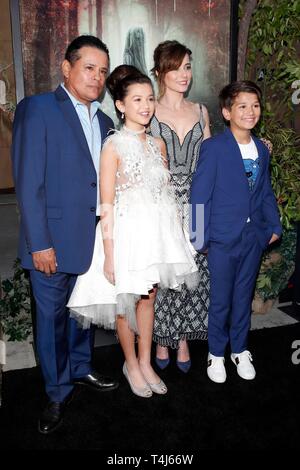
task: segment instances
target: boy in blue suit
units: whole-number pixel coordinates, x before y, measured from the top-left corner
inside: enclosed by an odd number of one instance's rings
[[[208,330],[208,342],[209,348],[207,372],[210,379],[218,384],[226,381],[226,375],[224,354],[228,342],[231,348],[231,358],[236,366],[239,376],[247,380],[255,379],[255,372],[251,355],[247,348],[247,337],[250,326],[251,304],[257,275],[263,250],[281,236],[281,227],[277,205],[271,186],[269,171],[269,152],[265,145],[250,133],[261,116],[261,91],[255,83],[248,81],[233,82],[222,89],[219,96],[222,113],[228,127],[223,133],[204,141],[201,147],[198,165],[192,181],[191,194],[192,216],[192,241],[196,249],[203,252],[207,251],[211,285]],[[198,227],[195,218],[197,204],[204,206],[204,243],[199,244],[203,227]]]
[[[25,98],[17,106],[14,123],[12,156],[16,191],[21,217],[19,255],[23,267],[29,270],[36,307],[37,326],[36,343],[49,401],[39,421],[39,431],[44,434],[52,433],[61,425],[65,409],[75,384],[83,384],[96,391],[114,390],[118,385],[115,380],[99,374],[91,368],[91,356],[94,336],[90,330],[78,328],[76,321],[70,317],[66,306],[78,275],[88,270],[92,259],[95,236],[96,217],[99,207],[98,171],[101,146],[113,124],[112,120],[100,110],[98,99],[104,89],[109,63],[108,49],[104,43],[94,36],[84,35],[74,39],[68,47],[62,66],[64,81],[55,91]]]

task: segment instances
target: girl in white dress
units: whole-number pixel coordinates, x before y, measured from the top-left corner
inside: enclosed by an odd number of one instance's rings
[[[78,278],[68,305],[72,313],[84,326],[88,326],[91,322],[106,328],[115,328],[125,356],[123,371],[134,394],[147,398],[154,393],[163,394],[167,392],[167,387],[154,371],[150,362],[154,314],[154,303],[158,284],[162,288],[179,289],[184,282],[191,289],[198,285],[199,275],[193,256],[193,249],[182,229],[166,163],[166,149],[163,140],[146,135],[145,130],[154,112],[154,100],[152,84],[149,78],[131,67],[119,66],[112,73],[107,82],[115,103],[116,110],[123,123],[122,129],[113,133],[106,141],[101,154],[100,179],[101,219],[97,227],[93,259],[89,271]],[[135,334],[138,338],[138,356],[135,349]]]

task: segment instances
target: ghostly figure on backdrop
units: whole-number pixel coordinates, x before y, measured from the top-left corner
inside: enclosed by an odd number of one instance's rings
[[[130,65],[134,66],[142,72],[143,74],[148,75],[148,73],[145,58],[145,37],[143,29],[140,27],[135,27],[130,29],[127,33],[124,52],[123,57],[124,64]]]

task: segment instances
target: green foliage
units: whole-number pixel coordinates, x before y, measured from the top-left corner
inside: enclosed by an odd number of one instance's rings
[[[265,78],[263,84],[266,105],[269,104],[273,117],[280,118],[281,123],[289,119],[291,110],[293,109],[291,98],[292,92],[291,86],[294,80],[300,78],[299,71],[299,62],[296,48],[299,37],[300,0],[277,0],[276,3],[272,0],[260,0],[252,18],[249,32],[247,58],[247,67],[246,76],[252,79],[255,78],[257,68],[265,70]]]
[[[296,136],[294,130],[282,126],[274,120],[270,119],[269,121],[264,120],[260,129],[260,136],[265,138],[272,142],[273,148],[270,161],[271,163],[271,173],[272,185],[278,204],[280,212],[282,224],[286,229],[290,229],[294,221],[300,220],[300,151],[295,145]]]
[[[257,130],[259,136],[267,139],[273,144],[273,150],[271,156],[271,174],[272,184],[279,208],[284,229],[281,242],[265,254],[257,281],[256,292],[263,300],[277,297],[281,289],[285,287],[294,267],[296,235],[293,229],[293,222],[300,219],[300,162],[299,139],[293,130],[294,108],[292,101],[293,90],[292,85],[295,80],[300,79],[300,67],[297,49],[299,45],[299,30],[300,0],[276,0],[259,0],[251,21],[248,40],[247,61],[245,77],[257,82],[257,70],[264,70],[264,79],[259,83],[263,92],[263,114]],[[242,16],[246,0],[241,0],[240,5],[240,16]]]
[[[30,292],[29,281],[20,265],[17,259],[14,265],[14,273],[13,278],[2,281],[2,297],[0,300],[0,320],[3,330],[9,341],[19,341],[26,340],[32,333],[32,324],[31,311]]]
[[[265,301],[269,299],[273,299],[277,297],[280,291],[286,287],[287,283],[293,272],[295,267],[295,259],[296,239],[297,237],[295,228],[288,230],[284,230],[281,242],[274,248],[270,251],[265,252],[256,284],[256,293]]]
[[[260,0],[253,16],[249,32],[246,77],[256,81],[257,69],[264,69],[264,79],[261,83],[264,97],[264,112],[258,130],[259,136],[267,138],[273,145],[273,149],[271,161],[271,171],[272,183],[279,205],[283,226],[289,229],[293,221],[300,220],[300,159],[299,142],[295,133],[291,128],[294,110],[292,100],[292,84],[295,80],[300,78],[300,66],[296,49],[299,38],[299,28],[300,0],[279,0],[275,3],[270,0]]]

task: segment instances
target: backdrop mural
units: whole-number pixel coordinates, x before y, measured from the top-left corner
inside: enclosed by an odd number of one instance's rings
[[[230,80],[230,0],[77,0],[20,0],[20,11],[25,90],[26,95],[47,91],[55,88],[61,82],[60,66],[66,46],[78,34],[97,34],[107,45],[110,51],[111,69],[122,63],[134,64],[145,73],[150,74],[153,50],[159,42],[168,39],[175,39],[186,44],[193,51],[192,59],[194,79],[189,94],[191,100],[205,103],[209,110],[214,131],[222,126],[218,111],[217,98],[219,89]],[[116,121],[113,104],[107,92],[102,103],[102,109]]]
[[[5,0],[1,3],[0,26],[0,191],[8,189],[13,187],[12,175],[10,157],[10,151],[12,128],[13,113],[15,106],[15,90],[14,67],[12,45],[10,22],[9,4],[9,0]]]

